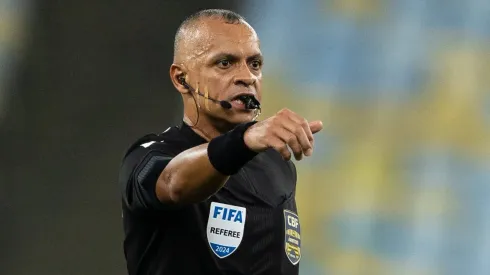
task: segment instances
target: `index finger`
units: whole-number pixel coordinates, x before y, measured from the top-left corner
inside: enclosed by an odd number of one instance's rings
[[[323,125],[322,121],[318,120],[316,121],[309,122],[309,128],[313,134],[314,134],[322,130],[323,129]]]
[[[314,139],[312,131],[307,120],[303,118],[298,115],[295,114],[291,116],[291,119],[296,123],[300,124],[304,130],[307,137],[310,142],[312,142]]]

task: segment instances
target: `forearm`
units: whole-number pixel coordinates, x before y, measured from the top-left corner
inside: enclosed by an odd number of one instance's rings
[[[246,146],[244,139],[244,132],[256,122],[250,122],[236,126],[233,130],[212,139],[209,143],[194,147],[181,153],[171,160],[160,175],[156,185],[156,193],[158,198],[162,203],[181,204],[199,202],[206,199],[218,191],[226,182],[230,176],[238,172],[241,167],[254,157],[257,153]]]
[[[229,177],[217,171],[211,163],[208,156],[208,144],[202,144],[202,145],[189,149],[181,153],[171,160],[158,179],[156,187],[156,193],[159,200],[165,203],[178,204],[192,203],[204,200],[218,191],[225,184]]]

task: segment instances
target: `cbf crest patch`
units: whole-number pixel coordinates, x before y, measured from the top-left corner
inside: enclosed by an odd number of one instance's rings
[[[297,265],[301,258],[301,246],[300,229],[300,225],[298,216],[293,212],[288,210],[284,210],[285,232],[285,252],[287,257],[293,265]]]
[[[214,202],[212,202],[211,205],[208,219],[207,230],[207,238],[211,248],[216,256],[220,258],[224,258],[232,254],[237,249],[241,242],[243,237],[245,221],[246,219],[246,208]]]

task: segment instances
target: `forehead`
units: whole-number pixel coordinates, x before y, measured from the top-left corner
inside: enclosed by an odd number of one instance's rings
[[[203,21],[203,30],[202,35],[204,39],[203,44],[207,45],[208,52],[211,53],[223,51],[226,52],[238,54],[255,54],[260,52],[260,48],[258,36],[252,28],[247,23],[233,24],[227,23],[222,20],[212,19],[208,19]]]

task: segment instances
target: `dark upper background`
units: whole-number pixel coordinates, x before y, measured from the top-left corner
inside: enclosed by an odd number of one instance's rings
[[[31,4],[26,38],[27,42],[8,87],[10,91],[9,109],[0,129],[0,232],[0,274],[105,274],[125,274],[125,266],[122,249],[122,231],[117,176],[120,160],[124,150],[134,139],[150,131],[162,131],[171,124],[179,123],[182,111],[180,95],[173,89],[168,74],[172,59],[173,39],[176,29],[184,17],[202,8],[225,8],[237,11],[237,1],[222,0],[202,1],[173,1],[151,0],[134,2],[123,1],[65,0],[61,1],[37,0]]]

